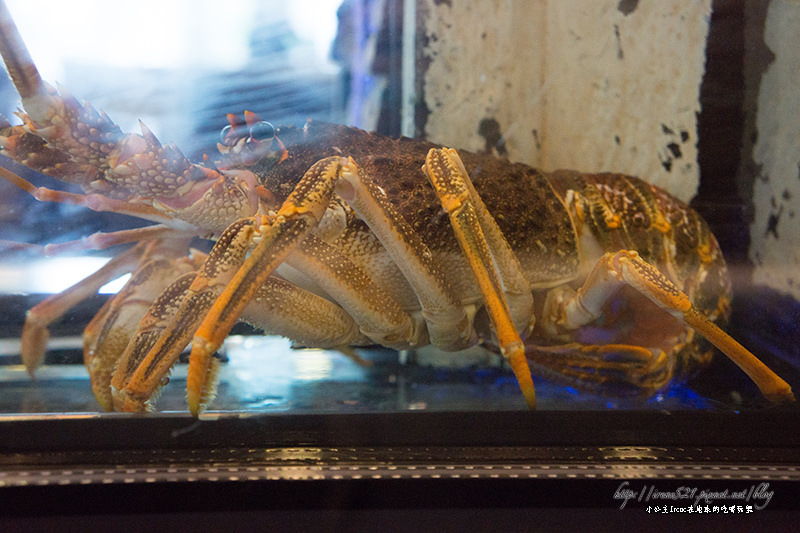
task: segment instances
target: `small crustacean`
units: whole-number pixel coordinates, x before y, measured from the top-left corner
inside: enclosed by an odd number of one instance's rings
[[[95,395],[104,409],[146,410],[183,349],[191,342],[187,398],[194,415],[212,400],[217,363],[213,356],[238,319],[291,339],[303,346],[336,347],[379,344],[401,350],[431,344],[445,351],[459,351],[480,342],[498,349],[509,362],[529,407],[536,404],[531,370],[587,387],[652,392],[708,362],[714,344],[746,372],[771,401],[793,400],[790,386],[714,324],[726,322],[731,294],[726,266],[716,241],[696,212],[658,188],[630,176],[562,171],[546,174],[530,167],[406,138],[391,139],[351,128],[314,122],[278,130],[246,111],[243,120],[231,115],[216,162],[191,163],[174,147],[162,145],[144,125],[141,135],[123,133],[106,115],[43,83],[5,7],[0,5],[0,50],[22,100],[21,125],[6,124],[0,132],[2,154],[40,172],[80,186],[82,194],[38,188],[5,168],[1,176],[44,201],[71,202],[99,211],[121,212],[153,221],[154,225],[104,235],[97,246],[136,242],[87,279],[29,310],[23,334],[23,360],[32,373],[46,351],[47,326],[106,282],[128,272],[133,274],[123,289],[102,308],[84,331],[84,352]],[[189,239],[200,236],[216,242],[208,255],[189,251]]]

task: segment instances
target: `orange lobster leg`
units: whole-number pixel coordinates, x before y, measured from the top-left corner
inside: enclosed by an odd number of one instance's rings
[[[622,285],[630,286],[668,313],[693,328],[718,348],[750,377],[767,399],[775,402],[794,401],[791,387],[751,353],[718,327],[695,308],[685,293],[680,290],[659,271],[640,257],[636,251],[623,250],[615,253],[607,253],[598,261],[581,289],[569,296],[560,295],[546,314],[555,326],[567,329],[574,329],[591,322],[600,316],[607,301]]]
[[[164,258],[157,258],[144,263],[135,271],[122,289],[104,305],[87,326],[84,332],[84,361],[90,374],[92,389],[96,398],[103,408],[108,411],[113,410],[111,387],[112,373],[131,338],[137,331],[137,325],[152,303],[176,275],[193,269],[191,262],[186,257],[175,260]]]
[[[435,260],[432,252],[420,235],[398,211],[392,200],[367,172],[351,160],[342,172],[342,179],[336,190],[337,194],[353,208],[378,239],[411,286],[421,308],[421,315],[424,320],[430,343],[445,351],[460,350],[474,345],[477,341],[471,318],[453,290],[441,265]]]
[[[277,266],[282,262],[291,250],[321,219],[327,207],[340,172],[342,158],[332,157],[317,162],[306,173],[282,206],[271,225],[263,225],[257,229],[258,244],[210,309],[193,337],[187,381],[187,400],[192,414],[197,415],[203,404],[204,393],[207,389],[211,375],[212,356],[238,320],[244,309]]]
[[[240,266],[249,248],[256,221],[252,218],[241,220],[231,225],[222,235],[206,259],[201,270],[195,277],[191,274],[179,278],[162,292],[140,323],[138,332],[131,341],[122,356],[112,381],[115,406],[136,411],[145,409],[147,400],[161,387],[163,379],[167,374],[205,315],[234,273]]]
[[[449,215],[458,242],[474,273],[495,331],[501,352],[508,361],[518,381],[528,406],[534,410],[536,402],[535,389],[525,355],[525,347],[514,325],[493,260],[492,254],[479,221],[478,209],[467,185],[469,178],[455,150],[441,149],[431,149],[427,156],[424,170],[435,188],[444,209]]]

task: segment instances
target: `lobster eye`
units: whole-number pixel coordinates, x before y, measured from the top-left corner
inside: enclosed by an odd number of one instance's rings
[[[250,129],[250,135],[251,139],[261,142],[272,140],[275,135],[275,129],[271,123],[264,121],[260,121],[252,126]]]
[[[225,146],[231,146],[234,144],[234,140],[231,135],[233,129],[231,125],[226,125],[220,132],[220,143]]]

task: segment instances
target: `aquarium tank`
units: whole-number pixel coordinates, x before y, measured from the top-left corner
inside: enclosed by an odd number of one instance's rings
[[[428,526],[510,527],[537,518],[546,530],[564,522],[557,510],[571,508],[576,524],[590,524],[589,511],[632,525],[659,512],[688,526],[686,513],[704,513],[722,521],[759,519],[765,525],[796,512],[800,449],[792,390],[800,390],[800,258],[797,60],[799,5],[785,0],[737,4],[718,0],[555,2],[400,0],[247,1],[224,4],[140,1],[135,5],[86,0],[64,3],[6,0],[0,11],[4,73],[0,81],[0,493],[8,503],[0,520],[10,528],[54,525],[67,515],[75,526],[138,525],[180,519],[255,526],[268,517],[277,526],[401,527],[416,517]]]

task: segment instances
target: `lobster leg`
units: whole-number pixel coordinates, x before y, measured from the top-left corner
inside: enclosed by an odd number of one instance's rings
[[[323,348],[339,348],[343,346],[375,344],[361,333],[358,325],[347,311],[329,300],[307,291],[281,278],[270,276],[256,292],[255,296],[242,312],[242,320],[262,329],[268,334],[274,334],[289,338],[301,346],[311,346]]]
[[[190,279],[180,278],[162,292],[140,323],[137,333],[128,345],[112,380],[115,406],[125,406],[125,410],[141,410],[161,384],[207,311],[240,265],[249,249],[257,220],[250,217],[234,223],[223,233],[206,259],[200,272]]]
[[[55,202],[82,206],[98,212],[112,212],[129,215],[156,222],[175,224],[174,220],[151,206],[128,202],[107,197],[97,193],[87,194],[74,193],[50,189],[45,187],[38,187],[23,178],[0,166],[0,177],[24,190],[40,202]],[[187,230],[190,225],[182,224]]]
[[[90,375],[92,388],[98,401],[105,410],[112,410],[111,377],[119,357],[136,331],[136,326],[153,301],[175,276],[195,269],[189,260],[183,258],[178,260],[156,259],[147,262],[135,271],[122,289],[106,303],[85,329],[84,334],[84,360]]]
[[[244,309],[277,266],[283,261],[294,246],[305,237],[322,217],[328,205],[340,173],[341,158],[331,157],[319,161],[309,169],[281,207],[271,224],[265,223],[252,229],[252,237],[259,241],[242,266],[237,270],[200,323],[193,337],[187,381],[187,400],[191,412],[196,416],[207,399],[206,393],[213,377],[212,356],[221,345],[224,339],[238,320]],[[196,310],[192,309],[191,314],[197,314]],[[188,313],[179,313],[179,317]]]
[[[318,161],[309,169],[281,207],[271,225],[259,227],[259,243],[223,292],[198,329],[192,341],[187,388],[187,398],[191,412],[196,415],[203,406],[204,392],[208,388],[212,357],[248,303],[271,273],[319,223],[335,192],[356,211],[380,240],[413,287],[420,302],[431,340],[440,347],[458,349],[474,343],[476,336],[466,312],[457,302],[430,252],[416,233],[394,209],[383,191],[350,160],[333,157]]]
[[[272,334],[289,338],[301,346],[312,346],[320,348],[339,348],[343,346],[353,346],[374,344],[371,340],[360,333],[358,325],[346,311],[331,301],[303,289],[281,278],[270,276],[257,290],[253,298],[242,311],[241,319],[263,330],[265,334]],[[198,398],[199,409],[204,409],[213,399],[216,393],[218,373],[220,366],[218,359],[212,357],[208,365],[204,383]],[[131,400],[133,387],[128,386],[124,394],[118,396],[126,399],[126,403],[117,403],[116,407],[121,410],[139,410],[148,404],[152,404],[152,397],[145,405]],[[163,377],[156,384],[158,388],[166,382]]]
[[[145,394],[137,393],[136,387],[140,382],[129,385],[142,365],[143,360],[148,356],[173,319],[178,308],[196,277],[197,272],[188,272],[178,277],[159,294],[146,311],[139,322],[136,330],[130,337],[116,363],[113,376],[109,376],[109,398],[113,409],[131,411],[143,411],[151,406],[158,391],[166,383],[168,374],[177,355],[169,360],[167,365],[156,366],[161,360],[153,358],[147,367],[149,375],[153,376],[152,383],[145,386]],[[178,355],[185,344],[185,341],[178,349]]]
[[[99,194],[81,194],[55,190],[43,187],[38,187],[4,167],[0,167],[0,177],[25,191],[38,201],[63,203],[82,206],[100,212],[106,211],[133,216],[152,221],[165,223],[109,233],[98,232],[79,240],[56,244],[49,244],[44,247],[44,254],[54,255],[68,251],[74,251],[90,249],[103,249],[111,246],[154,239],[161,237],[174,237],[184,232],[188,238],[199,234],[198,229],[186,224],[178,223],[152,207],[109,198]]]
[[[49,337],[48,325],[62,316],[74,306],[97,292],[104,284],[134,270],[141,260],[152,252],[152,248],[145,243],[141,243],[122,254],[112,259],[97,271],[59,294],[50,297],[30,309],[27,313],[21,340],[22,345],[21,352],[23,362],[31,375],[44,359],[47,341]]]
[[[189,273],[179,278],[159,295],[140,322],[137,331],[121,356],[111,382],[114,407],[119,410],[138,411],[147,409],[158,391],[163,385],[170,369],[204,316],[242,262],[249,247],[256,220],[245,219],[236,223],[226,230],[205,261],[199,274]],[[354,321],[341,307],[278,278],[270,277],[256,291],[254,297],[244,309],[241,318],[268,333],[277,334],[291,338],[298,342],[319,347],[334,347],[347,344],[369,344],[370,340],[360,334]],[[199,403],[203,406],[209,402],[214,394],[217,363],[211,359],[206,383],[201,392]]]
[[[511,313],[503,291],[493,257],[495,253],[501,257],[503,252],[509,249],[507,244],[494,223],[487,229],[496,240],[491,250],[484,233],[487,219],[491,218],[483,205],[477,201],[477,193],[467,185],[470,180],[455,150],[449,149],[430,149],[423,169],[431,181],[445,210],[449,215],[457,240],[475,275],[495,331],[501,352],[509,362],[529,407],[535,408],[535,390],[525,354],[525,347],[511,318]],[[506,269],[515,275],[521,274],[518,263],[507,260]],[[482,209],[486,213],[482,216],[478,214]]]
[[[371,340],[360,333],[358,325],[346,311],[331,301],[303,289],[287,281],[271,275],[257,290],[253,298],[242,311],[241,319],[261,329],[267,334],[273,334],[289,338],[301,346],[312,346],[322,348],[340,348],[344,346],[353,346],[374,344]],[[219,366],[218,359],[212,358],[208,367],[205,382],[199,395],[198,408],[203,410],[213,399],[216,392],[216,383]]]
[[[306,237],[288,256],[287,263],[308,276],[324,290],[353,317],[360,330],[374,342],[386,346],[402,349],[419,343],[411,318],[384,289],[335,247],[312,234]]]
[[[447,280],[441,266],[434,261],[431,251],[414,229],[397,211],[391,200],[366,172],[358,168],[351,159],[342,172],[342,178],[336,189],[337,194],[355,210],[382,244],[411,286],[422,310],[422,314],[429,336],[430,343],[445,351],[460,350],[476,344],[478,339],[467,311],[459,302]]]
[[[442,157],[453,170],[459,173],[459,179],[470,193],[469,201],[472,205],[481,230],[484,235],[492,257],[509,309],[511,317],[517,330],[524,339],[533,328],[535,319],[533,308],[533,296],[530,285],[516,256],[502,232],[475,189],[469,176],[456,150],[452,149],[434,150],[434,157]]]
[[[125,397],[125,408],[138,408],[148,400],[195,331],[190,359],[187,394],[190,408],[195,414],[207,402],[214,375],[212,356],[252,299],[257,297],[272,272],[315,227],[326,211],[341,173],[343,159],[334,157],[319,161],[309,169],[276,215],[270,220],[265,217],[243,219],[228,228],[213,249],[201,273],[193,282],[181,304],[146,355],[131,355],[139,364],[121,367],[119,371],[127,375],[135,365],[136,369],[127,381],[120,379],[120,390]],[[365,338],[356,330],[349,333],[346,328],[335,335],[340,343],[364,342]],[[258,242],[248,259],[244,258],[254,240]],[[302,248],[307,256],[312,256],[310,243]],[[283,298],[287,297],[288,291],[283,291]]]
[[[648,348],[626,344],[591,344],[569,343],[564,345],[546,346],[526,344],[526,352],[531,364],[540,375],[553,377],[557,381],[573,383],[585,388],[590,384],[606,390],[617,390],[622,393],[641,392],[651,393],[662,387],[673,377],[674,371],[673,359],[664,350],[657,348]]]
[[[159,238],[176,237],[181,234],[168,226],[157,224],[126,230],[121,230],[108,233],[104,232],[97,232],[81,239],[59,243],[50,243],[43,247],[44,254],[50,256],[86,250],[102,250],[116,245],[147,241]],[[194,233],[187,233],[187,238],[191,237]]]
[[[744,347],[724,332],[694,307],[686,294],[681,291],[659,271],[641,258],[635,251],[622,250],[615,253],[606,253],[594,267],[581,289],[569,296],[562,292],[557,296],[550,298],[546,305],[545,315],[551,327],[573,329],[590,323],[600,316],[606,303],[622,286],[630,286],[674,317],[693,328],[718,348],[750,377],[766,398],[774,402],[794,401],[791,387]]]

